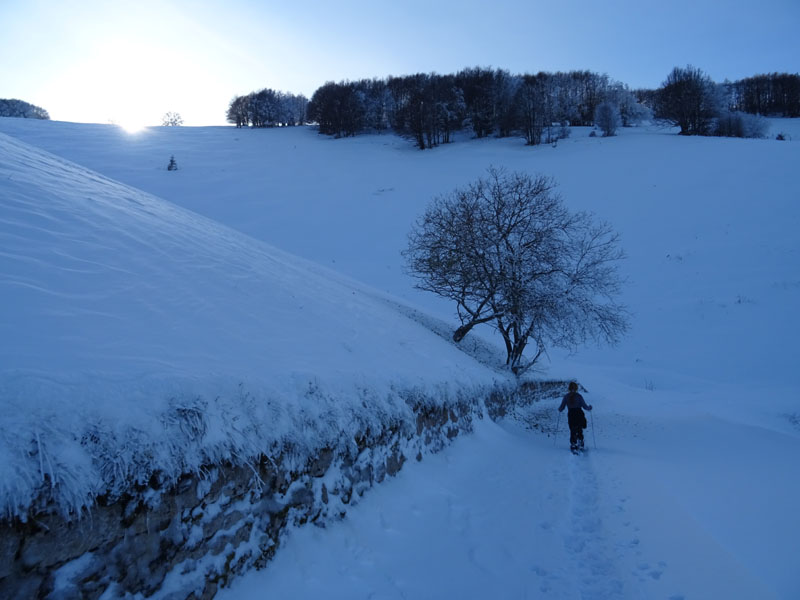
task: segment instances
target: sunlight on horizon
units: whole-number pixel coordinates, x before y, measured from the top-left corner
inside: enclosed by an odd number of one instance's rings
[[[161,118],[156,107],[152,106],[151,99],[145,94],[138,96],[132,96],[135,101],[131,101],[131,96],[118,98],[116,102],[113,102],[113,112],[109,117],[108,122],[118,126],[129,134],[139,133],[147,127],[156,126],[161,124]]]
[[[146,127],[162,125],[163,116],[170,111],[181,113],[192,111],[193,105],[201,95],[191,92],[193,83],[202,80],[202,67],[193,63],[191,57],[175,45],[160,43],[144,35],[131,34],[112,38],[107,36],[94,41],[92,57],[81,64],[65,70],[50,86],[53,93],[59,92],[64,103],[70,105],[78,119],[100,123],[113,123],[129,133],[137,133]],[[224,107],[220,104],[219,114],[224,116]]]
[[[118,122],[115,124],[129,134],[136,134],[141,132],[149,126],[140,120],[127,120]]]

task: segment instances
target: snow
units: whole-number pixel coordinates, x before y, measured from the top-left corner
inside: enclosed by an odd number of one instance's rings
[[[211,370],[241,378],[266,365],[274,372],[306,371],[321,378],[345,370],[376,372],[385,365],[388,351],[376,344],[365,351],[353,322],[374,333],[397,330],[397,345],[419,343],[426,332],[418,327],[403,331],[401,318],[369,297],[371,292],[201,217],[33,150],[6,137],[3,150],[4,202],[6,284],[17,322],[25,326],[12,351],[2,357],[6,368],[35,369],[45,363],[49,372],[96,370],[128,374],[133,362],[135,371],[153,372],[166,371],[196,375]],[[286,350],[302,345],[293,339],[313,326],[325,327],[300,356]],[[396,369],[422,376],[431,371],[422,360],[415,363],[402,363]],[[290,324],[301,318],[307,324],[295,334]],[[17,324],[6,322],[11,338]],[[341,312],[349,319],[330,318]]]
[[[433,152],[417,151],[409,142],[390,135],[335,140],[317,135],[312,129],[152,128],[132,137],[114,126],[52,123],[5,119],[0,128],[19,138],[208,217],[282,249],[331,268],[452,321],[453,306],[414,289],[400,256],[410,227],[431,198],[477,178],[491,164],[553,176],[568,206],[591,211],[621,232],[629,281],[624,300],[638,313],[632,333],[617,352],[582,350],[579,361],[628,369],[637,358],[639,385],[650,379],[660,386],[659,368],[683,376],[719,380],[745,377],[765,384],[778,373],[790,374],[796,363],[789,349],[798,331],[790,295],[797,299],[797,237],[786,234],[798,226],[797,188],[787,177],[796,168],[798,145],[793,141],[685,138],[668,129],[629,128],[612,138],[588,138],[589,128],[574,128],[571,137],[556,146],[526,147],[518,139],[476,140],[439,147]],[[796,120],[773,119],[770,133],[797,130]],[[181,170],[171,173],[164,170],[173,153]]]
[[[553,349],[541,372],[553,377],[578,377],[594,407],[586,457],[569,455],[563,417],[555,439],[556,405],[538,405],[498,424],[485,421],[446,451],[411,465],[367,495],[342,523],[293,530],[267,569],[240,578],[218,598],[308,597],[389,598],[794,598],[799,597],[800,484],[795,463],[800,447],[800,371],[795,346],[800,330],[800,194],[795,173],[800,153],[800,120],[772,120],[769,140],[685,138],[655,126],[621,130],[615,138],[591,138],[579,127],[556,147],[526,148],[520,140],[467,140],[423,153],[391,134],[331,141],[308,129],[152,128],[132,137],[111,126],[0,119],[0,292],[4,309],[0,322],[0,385],[3,391],[1,494],[8,506],[21,505],[40,472],[58,471],[85,485],[97,476],[65,432],[87,420],[103,423],[108,436],[144,434],[166,463],[179,459],[166,447],[171,430],[152,426],[179,401],[191,407],[202,397],[219,454],[288,436],[306,446],[336,431],[360,405],[357,390],[369,389],[375,411],[400,411],[389,385],[474,385],[498,376],[430,331],[454,325],[452,306],[414,290],[400,258],[409,227],[432,197],[476,178],[491,164],[555,177],[568,207],[592,211],[622,234],[627,282],[623,299],[633,311],[632,334],[617,348],[583,348],[573,355]],[[32,464],[14,444],[20,431],[48,441]],[[230,442],[235,418],[257,423],[257,434]],[[193,453],[213,452],[207,448],[180,448],[180,460],[193,465]],[[493,356],[485,344],[472,340],[471,355]],[[173,153],[180,171],[165,171]],[[328,400],[341,389],[345,406]]]
[[[623,481],[606,480],[607,453],[599,451],[575,458],[543,436],[532,438],[529,432],[507,423],[502,427],[484,423],[469,440],[461,440],[448,452],[430,459],[370,494],[349,518],[325,530],[309,528],[295,531],[268,569],[240,580],[217,596],[222,599],[280,597],[313,598],[325,591],[333,598],[538,598],[636,598],[721,597],[732,598],[775,597],[749,573],[737,572],[737,563],[679,507],[647,486],[633,496]],[[651,519],[654,511],[661,515],[661,520]]]
[[[0,288],[4,309],[0,329],[0,386],[5,410],[0,432],[4,460],[0,461],[0,509],[7,514],[24,514],[42,478],[49,477],[57,503],[66,511],[80,509],[109,481],[114,494],[131,480],[144,481],[157,469],[171,476],[202,467],[204,460],[232,456],[254,457],[278,444],[313,450],[356,434],[359,426],[381,419],[399,419],[410,412],[396,390],[424,388],[433,393],[487,383],[499,376],[399,311],[369,288],[284,253],[215,222],[0,134],[2,273]],[[192,437],[185,427],[202,429],[203,446],[188,445]],[[87,447],[97,444],[106,463],[98,468]],[[36,439],[36,453],[25,450]]]

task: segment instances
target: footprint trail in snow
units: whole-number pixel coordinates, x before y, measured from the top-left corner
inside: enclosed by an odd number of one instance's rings
[[[599,507],[599,488],[597,479],[589,456],[570,456],[568,467],[569,487],[568,496],[569,508],[567,517],[569,520],[564,542],[567,553],[572,559],[570,564],[574,572],[574,581],[578,582],[582,600],[605,600],[620,599],[625,597],[623,580],[619,576],[614,560],[615,554],[609,546],[609,538],[606,532]]]

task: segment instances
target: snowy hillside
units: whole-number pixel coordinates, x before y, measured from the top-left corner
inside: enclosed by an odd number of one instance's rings
[[[289,373],[328,380],[365,372],[367,380],[386,380],[380,369],[391,363],[397,376],[441,380],[463,377],[476,367],[450,345],[439,350],[447,355],[435,367],[427,360],[400,349],[429,344],[431,335],[372,297],[370,289],[256,241],[209,220],[3,136],[2,149],[4,261],[4,300],[13,301],[14,320],[3,324],[16,347],[3,346],[2,364],[7,368],[45,369],[48,373],[94,371],[124,374],[162,371],[197,377],[217,372],[236,378],[262,373],[262,380]]]
[[[235,420],[262,423],[253,435],[289,435],[309,423],[298,443],[311,444],[344,423],[360,401],[357,389],[377,390],[368,411],[399,411],[388,385],[480,384],[498,376],[404,315],[386,292],[454,327],[453,306],[414,290],[400,258],[409,228],[431,199],[483,174],[489,164],[553,176],[568,207],[591,210],[621,233],[628,281],[623,298],[632,311],[632,332],[618,348],[582,348],[574,355],[553,349],[540,374],[580,379],[593,406],[588,456],[574,457],[567,452],[563,414],[558,435],[556,406],[542,403],[501,424],[484,423],[446,452],[409,467],[371,493],[340,524],[294,531],[269,568],[237,581],[221,598],[447,598],[746,599],[799,597],[800,482],[795,462],[800,453],[800,365],[795,347],[800,336],[800,185],[800,120],[773,120],[770,140],[685,138],[660,128],[622,129],[616,138],[593,138],[581,127],[556,146],[525,147],[519,139],[466,140],[422,153],[393,135],[331,140],[309,129],[153,128],[132,136],[112,126],[0,119],[0,382],[2,389],[3,496],[21,498],[39,469],[12,444],[19,431],[58,440],[49,455],[71,465],[70,476],[86,485],[93,475],[64,432],[88,417],[109,427],[122,412],[147,432],[169,399],[218,398],[211,406],[220,439],[251,445],[253,437],[236,438]],[[316,384],[325,392],[341,390],[348,403],[306,402]],[[165,170],[172,154],[180,170]],[[488,329],[475,332],[494,342]],[[775,141],[781,131],[792,141]]]
[[[798,188],[789,175],[797,166],[800,141],[797,120],[772,120],[771,135],[783,131],[794,141],[685,138],[660,128],[622,129],[615,138],[589,138],[589,128],[574,128],[571,137],[552,146],[526,147],[519,138],[470,140],[423,152],[391,134],[336,140],[318,135],[311,129],[151,128],[133,136],[114,126],[0,120],[0,130],[118,180],[195,211],[282,249],[351,276],[453,321],[454,307],[413,289],[413,281],[404,273],[401,255],[409,228],[432,198],[483,175],[489,164],[553,176],[568,207],[592,211],[619,231],[628,259],[623,267],[629,281],[623,300],[636,312],[631,333],[618,350],[583,348],[562,373],[560,355],[551,353],[558,373],[570,377],[576,364],[617,369],[629,385],[667,387],[679,380],[751,381],[772,386],[777,372],[789,377],[797,363],[790,349],[800,333],[795,307],[800,301],[797,268],[800,258],[796,236],[790,234],[800,225],[796,202]],[[165,168],[173,153],[181,170],[169,173]]]
[[[162,468],[168,473],[226,452],[252,452],[288,438],[301,447],[317,447],[366,421],[402,413],[405,408],[391,388],[469,385],[490,381],[495,374],[360,285],[185,210],[0,134],[0,214],[2,319],[0,325],[0,389],[3,405],[0,440],[0,504],[5,515],[27,508],[42,468],[58,485],[54,492],[67,509],[82,506],[104,485],[74,435],[89,429],[123,447],[132,440],[160,448],[148,470]],[[174,404],[203,407],[217,429],[197,456],[184,456],[188,449],[171,446],[159,419]],[[135,456],[119,456],[117,469],[130,478],[142,478]],[[29,439],[41,440],[39,461],[20,452]],[[241,435],[234,423],[241,418],[254,431]]]

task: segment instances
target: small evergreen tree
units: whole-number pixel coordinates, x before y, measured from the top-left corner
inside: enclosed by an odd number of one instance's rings
[[[172,155],[168,164],[167,169],[169,171],[173,171],[178,170],[178,168],[174,155]]]

